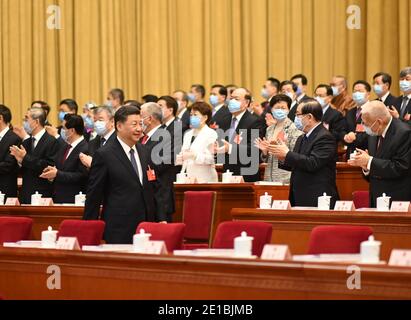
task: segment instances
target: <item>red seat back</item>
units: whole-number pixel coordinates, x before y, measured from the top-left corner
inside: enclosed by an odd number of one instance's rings
[[[102,240],[105,227],[105,222],[100,220],[64,220],[60,225],[58,235],[58,237],[77,237],[80,247],[85,246],[95,246],[100,245]]]
[[[29,240],[32,228],[33,220],[29,218],[19,217],[0,217],[0,246],[5,242],[15,242],[23,240]]]
[[[354,191],[352,195],[354,204],[356,209],[365,208],[369,208],[369,191]]]
[[[172,252],[175,250],[181,250],[183,246],[183,239],[185,227],[185,223],[173,223],[165,224],[146,222],[141,222],[137,228],[136,233],[140,233],[140,229],[144,229],[146,233],[151,234],[150,240],[157,241],[164,241],[166,245],[168,252]]]
[[[310,236],[308,254],[356,254],[360,253],[360,246],[361,242],[368,240],[369,236],[373,234],[373,230],[369,227],[359,226],[320,226],[313,229]]]
[[[234,248],[234,239],[240,236],[244,230],[248,236],[252,236],[254,238],[252,251],[253,255],[260,256],[265,245],[271,242],[272,231],[272,227],[270,224],[262,222],[246,221],[233,221],[229,222],[224,222],[219,225],[217,229],[213,244],[213,248],[220,249],[230,249]]]
[[[200,240],[209,241],[214,213],[216,196],[216,192],[206,191],[188,191],[184,193],[183,222],[186,226],[184,236],[185,239],[190,240]]]

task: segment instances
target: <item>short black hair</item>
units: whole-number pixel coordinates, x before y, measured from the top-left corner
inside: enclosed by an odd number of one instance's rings
[[[367,91],[367,92],[371,92],[371,86],[367,81],[361,80],[356,81],[353,85],[353,90],[355,86],[359,84],[365,85],[364,86]]]
[[[382,80],[384,84],[388,84],[389,89],[391,88],[392,82],[392,76],[390,74],[383,72],[379,72],[374,75],[373,80],[374,80],[379,77],[382,76]]]
[[[78,106],[77,102],[73,99],[65,99],[61,101],[59,105],[61,105],[60,106],[64,104],[67,105],[70,110],[70,111],[74,111],[74,114],[77,114],[78,112]]]
[[[280,90],[286,85],[291,85],[294,92],[297,92],[298,88],[298,86],[293,82],[289,80],[288,80],[281,82],[280,86]]]
[[[320,121],[322,120],[323,114],[322,106],[315,100],[314,99],[310,99],[309,101],[302,103],[302,107],[301,111],[302,115],[311,114],[312,114],[315,120],[319,122]]]
[[[142,100],[146,103],[152,102],[157,103],[159,99],[156,95],[151,94],[147,94],[142,97]]]
[[[120,105],[122,105],[124,104],[125,96],[124,91],[122,89],[118,88],[113,88],[115,89],[111,89],[109,93],[114,99],[118,99],[120,101]]]
[[[219,89],[218,91],[220,95],[227,97],[228,93],[227,88],[224,86],[220,84],[216,84],[212,86],[211,89],[217,88]]]
[[[199,84],[194,84],[190,87],[193,89],[194,88],[196,92],[200,93],[201,97],[204,98],[206,93],[205,87],[203,85]]]
[[[12,119],[12,117],[11,110],[6,106],[2,104],[0,104],[0,114],[3,118],[3,120],[6,124],[10,124]]]
[[[67,129],[71,129],[74,128],[76,133],[79,135],[83,135],[84,133],[84,122],[82,117],[78,115],[70,114],[66,114],[64,118],[65,122],[66,120],[65,126]]]
[[[298,74],[294,75],[291,79],[291,81],[298,79],[301,79],[302,83],[302,85],[306,85],[304,86],[308,85],[308,80],[306,76],[302,74]]]
[[[47,102],[39,100],[35,101],[34,100],[31,104],[31,108],[32,107],[36,104],[40,104],[41,108],[46,112],[46,116],[48,116],[50,112],[51,109]]]
[[[273,106],[280,102],[286,102],[289,110],[291,108],[292,102],[291,98],[286,95],[282,94],[280,94],[275,96],[271,99],[269,104],[270,108],[271,108],[275,107]]]
[[[164,100],[165,101],[168,108],[172,108],[173,110],[173,115],[176,116],[178,109],[178,104],[176,100],[173,97],[169,96],[163,96],[158,99],[159,101],[162,100]]]
[[[115,128],[117,132],[117,124],[120,123],[125,123],[130,115],[140,115],[140,109],[134,106],[123,106],[116,112],[114,117],[115,123]]]
[[[280,89],[280,84],[281,84],[279,80],[278,79],[273,77],[269,77],[267,80],[268,82],[269,80],[272,85],[273,86],[277,88],[277,91],[281,90]]]
[[[315,91],[320,88],[325,88],[326,90],[327,96],[333,96],[333,91],[332,87],[326,84],[319,84],[316,89]]]

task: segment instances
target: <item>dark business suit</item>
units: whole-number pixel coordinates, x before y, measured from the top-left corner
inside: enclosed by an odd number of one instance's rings
[[[98,134],[95,139],[91,140],[88,144],[88,153],[86,153],[92,157],[97,150],[101,147],[102,147],[102,140],[101,142],[102,136],[101,138]],[[105,144],[110,143],[115,140],[117,136],[115,131],[113,133],[106,142]]]
[[[102,203],[102,218],[106,223],[104,238],[107,243],[116,244],[127,244],[132,243],[133,236],[139,223],[146,221],[166,221],[166,214],[158,210],[158,201],[154,195],[153,188],[157,187],[158,181],[148,182],[147,172],[150,162],[149,155],[141,144],[136,145],[138,155],[141,163],[141,167],[143,175],[143,184],[141,184],[137,174],[133,168],[130,158],[126,154],[119,141],[116,138],[114,141],[97,150],[93,158],[93,162],[91,167],[84,214],[83,220],[95,220],[99,218],[100,206]]]
[[[394,96],[390,93],[387,97],[385,101],[383,103],[388,107],[394,106],[395,107],[398,98]],[[377,99],[377,100],[382,101],[381,99]]]
[[[356,139],[353,143],[349,144],[348,144],[344,142],[347,146],[347,159],[349,159],[351,153],[352,153],[358,148],[365,150],[365,146],[367,142],[368,136],[365,132],[356,132],[357,125],[362,123],[362,118],[360,113],[357,119],[357,108],[353,108],[348,111],[345,117],[346,127],[346,131],[347,133],[352,132],[356,133]]]
[[[171,150],[172,145],[171,140],[171,136],[164,125],[155,131],[151,137],[147,140],[143,146],[147,151],[150,156],[151,161],[157,174],[157,178],[160,186],[155,191],[156,196],[161,200],[160,202],[163,207],[163,211],[167,214],[167,221],[172,223],[172,216],[175,211],[175,206],[174,183],[176,180],[176,169],[174,165],[174,161]]]
[[[51,198],[53,193],[53,185],[47,180],[39,177],[47,166],[55,166],[55,158],[59,148],[59,144],[57,140],[46,132],[44,134],[38,142],[33,151],[32,148],[32,142],[31,138],[24,140],[22,146],[26,149],[27,153],[22,162],[21,173],[22,173],[23,183],[19,201],[23,204],[31,204],[31,195],[38,191],[45,198]]]
[[[370,182],[370,203],[371,207],[376,207],[376,199],[385,193],[390,196],[392,201],[411,201],[411,128],[403,122],[394,118],[387,132],[384,140],[380,142],[380,147],[378,148],[380,137],[368,137],[368,146],[369,154],[374,157],[371,163],[369,175],[367,178]]]
[[[181,121],[183,135],[185,131],[187,131],[190,127],[190,110],[191,109],[187,108],[183,115],[181,119],[177,118],[176,119],[177,121]]]
[[[400,116],[400,119],[405,122],[411,125],[411,119],[409,120],[405,120],[404,117],[408,115],[411,115],[411,99],[408,99],[408,102],[404,110],[404,111],[403,115],[401,112],[401,108],[403,104],[405,97],[402,95],[396,99],[396,103],[394,105]]]
[[[226,131],[230,128],[231,114],[227,106],[223,105],[212,117],[210,124],[210,128],[211,127],[217,126],[220,130]]]
[[[14,145],[19,146],[21,143],[21,139],[11,130],[9,130],[0,141],[0,190],[5,196],[5,200],[10,197],[17,197],[17,184],[18,170],[19,168],[16,160],[10,153],[10,147]]]
[[[164,124],[164,128],[169,132],[171,139],[171,155],[172,163],[175,164],[175,160],[177,155],[181,152],[182,148],[183,137],[183,133],[182,122],[175,119],[175,120],[171,122],[168,126]],[[176,175],[181,171],[182,167],[180,166],[175,166],[174,171],[175,169],[174,174]]]
[[[343,140],[346,133],[346,123],[345,119],[342,114],[338,111],[329,106],[327,110],[323,115],[322,121],[324,125],[325,125],[336,140],[338,142]]]
[[[58,170],[56,178],[54,179],[53,188],[54,186],[53,198],[55,203],[75,203],[75,196],[81,192],[86,193],[88,174],[87,168],[82,164],[79,158],[79,154],[82,153],[87,154],[88,150],[88,143],[83,139],[72,151],[67,159],[65,159],[68,145],[61,148],[57,154],[56,159],[56,167]]]
[[[290,183],[290,193],[289,198],[292,206],[317,207],[318,203],[318,197],[326,193],[331,197],[331,208],[333,208],[339,197],[336,185],[336,162],[338,157],[337,152],[337,143],[331,133],[320,124],[313,131],[307,139],[305,135],[300,136],[297,140],[295,146],[294,151],[288,153],[283,165],[279,165],[280,168],[292,171]]]
[[[288,114],[288,118],[293,122],[294,122],[296,114],[297,109],[299,104],[297,102],[290,110]]]
[[[230,170],[236,176],[243,175],[245,182],[253,182],[260,181],[259,166],[259,150],[254,146],[254,142],[257,137],[263,138],[263,124],[260,117],[255,116],[246,110],[238,124],[231,140],[227,136],[225,140],[229,141],[232,146],[232,151],[231,155],[227,154],[225,156],[224,167],[224,171]],[[235,138],[241,134],[242,132],[242,139],[240,144],[236,143]],[[233,117],[231,116],[230,123],[230,128]],[[245,172],[245,170],[249,171],[251,172]]]

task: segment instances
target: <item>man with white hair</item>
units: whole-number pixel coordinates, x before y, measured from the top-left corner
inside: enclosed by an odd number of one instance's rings
[[[159,183],[159,188],[153,191],[160,200],[159,202],[163,207],[162,212],[165,212],[167,216],[167,222],[172,222],[172,216],[175,211],[174,181],[176,180],[177,168],[175,168],[172,150],[171,135],[162,123],[162,108],[156,103],[150,102],[152,103],[146,103],[141,106],[141,124],[144,135],[140,141],[141,143],[150,155],[151,160],[155,167],[154,169],[158,176],[156,177]]]
[[[391,201],[411,201],[411,129],[408,125],[401,121],[392,117],[385,105],[379,101],[373,101],[366,104],[362,107],[362,120],[364,128],[369,136],[366,150],[357,149],[356,155],[351,158],[348,162],[351,166],[361,167],[370,184],[370,207],[376,207],[376,199],[384,193],[391,197]]]

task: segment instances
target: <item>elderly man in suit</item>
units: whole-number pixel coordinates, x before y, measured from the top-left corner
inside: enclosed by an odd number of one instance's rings
[[[331,133],[325,128],[321,121],[323,114],[321,105],[316,101],[309,101],[298,106],[295,120],[297,127],[301,129],[305,134],[298,138],[293,151],[289,150],[285,143],[279,141],[275,144],[271,145],[268,150],[274,156],[283,164],[278,167],[291,171],[290,191],[289,198],[292,206],[317,207],[317,198],[325,193],[331,197],[331,208],[339,198],[336,183],[337,142]]]
[[[360,167],[363,169],[365,176],[370,180],[370,206],[375,207],[376,203],[376,199],[386,193],[394,201],[411,201],[411,128],[405,123],[392,117],[384,104],[379,101],[372,101],[363,106],[362,111],[363,124],[369,136],[366,150],[357,149],[357,154],[352,160],[348,160],[350,165]]]
[[[118,244],[125,244],[132,243],[132,239],[138,225],[144,221],[161,222],[165,223],[167,218],[166,213],[161,210],[160,200],[155,196],[154,189],[158,187],[158,182],[148,153],[142,145],[137,143],[142,135],[141,118],[139,108],[132,106],[124,106],[115,113],[115,124],[117,135],[114,141],[97,150],[94,155],[88,185],[85,209],[83,219],[88,220],[97,220],[100,215],[100,205],[102,205],[102,218],[106,223],[104,239],[107,243]]]

